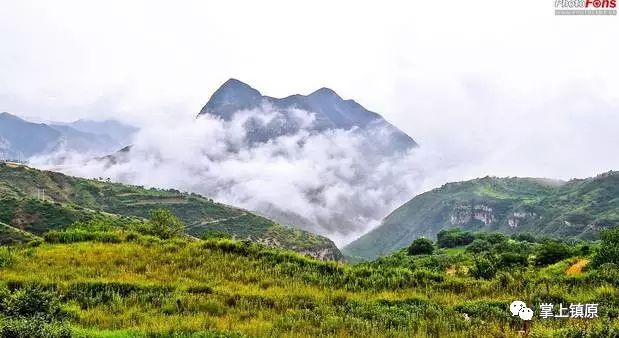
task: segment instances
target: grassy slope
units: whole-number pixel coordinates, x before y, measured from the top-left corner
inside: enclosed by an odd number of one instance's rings
[[[291,253],[226,241],[208,241],[188,242],[171,241],[162,243],[135,242],[114,244],[86,243],[44,245],[19,252],[11,265],[0,269],[0,288],[3,283],[14,289],[31,282],[46,284],[62,296],[63,306],[70,314],[71,322],[85,336],[132,336],[141,333],[156,333],[212,331],[245,334],[251,336],[279,336],[312,337],[320,336],[413,337],[477,336],[482,331],[488,336],[516,337],[523,324],[508,314],[508,304],[514,299],[521,299],[530,304],[551,300],[558,302],[600,303],[600,318],[587,323],[589,327],[619,327],[619,322],[611,316],[618,306],[617,287],[592,279],[586,283],[587,273],[577,277],[566,277],[564,272],[571,264],[567,261],[542,269],[534,269],[488,281],[413,268],[414,260],[404,267],[402,253],[390,259],[400,266],[372,268],[381,264],[354,266],[316,261]],[[539,337],[562,330],[580,330],[583,321],[551,320],[536,320],[532,331]]]
[[[619,172],[611,172],[594,178],[575,180],[564,183],[548,180],[521,178],[484,178],[464,182],[447,184],[442,187],[420,195],[400,207],[385,218],[382,225],[349,245],[343,250],[348,256],[371,258],[383,255],[408,245],[413,239],[424,236],[433,238],[441,229],[458,226],[468,230],[487,231],[499,231],[507,234],[521,232],[553,237],[594,239],[598,236],[599,230],[619,223]],[[469,213],[473,205],[478,206],[483,205],[492,208],[493,222],[487,225],[475,219],[459,224],[454,224],[450,217]],[[510,227],[508,221],[517,212],[530,213],[526,218],[520,219],[517,227]]]
[[[0,222],[0,245],[12,245],[24,243],[37,239],[38,237],[28,232],[22,230]]]
[[[213,230],[226,232],[240,239],[249,239],[313,254],[324,251],[328,258],[337,259],[341,258],[339,251],[331,241],[326,238],[303,231],[281,226],[265,218],[252,214],[247,211],[218,203],[198,195],[183,193],[173,190],[146,189],[142,187],[72,177],[54,172],[37,170],[25,167],[0,164],[0,221],[31,232],[35,234],[41,234],[49,229],[66,227],[76,220],[85,220],[103,212],[124,216],[147,217],[154,208],[167,208],[186,223],[190,234],[198,236]],[[47,202],[35,199],[38,187],[44,188]]]

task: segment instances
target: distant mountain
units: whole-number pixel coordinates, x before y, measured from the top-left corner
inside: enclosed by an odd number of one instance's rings
[[[152,210],[160,208],[168,209],[185,222],[187,233],[198,237],[213,231],[226,233],[240,240],[249,240],[276,247],[286,248],[322,259],[342,260],[342,255],[333,242],[324,237],[300,230],[284,226],[245,210],[218,203],[196,194],[183,193],[175,190],[146,189],[142,187],[73,177],[54,172],[37,170],[33,168],[11,164],[0,163],[0,245],[39,235],[53,229],[64,229],[77,220],[87,220],[101,214],[131,217],[147,218]],[[37,192],[39,188],[44,192],[44,201]]]
[[[62,133],[46,124],[31,123],[9,113],[4,112],[0,114],[0,147],[5,158],[10,158],[15,159],[20,158],[24,159],[39,154],[49,152],[55,149],[62,137]]]
[[[130,126],[114,120],[96,121],[82,119],[66,124],[64,124],[74,129],[85,133],[103,135],[115,140],[119,144],[124,145],[128,145],[131,141],[132,136],[139,130],[136,127]]]
[[[5,112],[0,114],[0,157],[7,159],[20,159],[25,160],[33,156],[48,154],[60,150],[76,151],[81,153],[106,154],[117,150],[126,145],[135,128],[123,125],[115,121],[108,121],[98,122],[82,120],[67,124],[59,123],[48,124],[40,123],[34,123],[24,120],[17,116]]]
[[[91,133],[78,130],[66,125],[51,124],[50,126],[61,133],[62,137],[58,142],[56,148],[64,148],[68,150],[76,151],[84,153],[91,152],[98,154],[105,153],[114,150],[116,150],[124,144],[121,143],[109,136],[104,134]]]
[[[346,255],[364,258],[373,258],[387,254],[409,245],[415,238],[422,237],[434,238],[439,231],[450,228],[460,228],[473,231],[497,231],[508,234],[519,233],[529,233],[540,236],[568,238],[596,239],[601,229],[619,224],[619,172],[613,171],[592,178],[572,180],[568,182],[528,178],[501,178],[489,177],[463,182],[447,184],[441,187],[417,196],[388,215],[379,227],[346,246],[343,251]]]
[[[412,138],[389,123],[378,114],[368,110],[353,100],[345,100],[332,90],[328,88],[321,88],[308,95],[293,95],[283,98],[275,98],[262,95],[259,91],[236,79],[229,79],[214,93],[200,112],[198,116],[209,115],[217,116],[225,120],[231,120],[236,113],[262,108],[281,114],[264,125],[257,119],[249,119],[245,124],[250,142],[264,142],[276,137],[295,133],[302,129],[318,132],[331,129],[346,129],[357,128],[368,136],[387,146],[384,150],[391,151],[404,150],[417,145]],[[295,110],[301,110],[314,114],[315,119],[310,126],[304,126],[304,121],[298,117]]]

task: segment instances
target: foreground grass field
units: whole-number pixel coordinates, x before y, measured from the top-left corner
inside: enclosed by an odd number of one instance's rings
[[[567,274],[569,268],[579,261],[575,256],[547,266],[505,270],[488,279],[475,279],[464,270],[471,260],[460,250],[440,251],[431,255],[410,256],[403,252],[376,262],[352,265],[314,260],[291,252],[263,247],[252,243],[227,240],[200,240],[176,238],[165,240],[125,232],[115,240],[104,243],[96,241],[61,244],[44,243],[36,246],[0,249],[0,318],[4,333],[27,332],[50,336],[115,337],[152,336],[201,336],[315,337],[319,336],[412,337],[517,337],[523,322],[508,313],[508,304],[517,298],[534,305],[542,302],[565,303],[599,303],[599,319],[533,319],[530,337],[560,336],[565,337],[615,337],[619,335],[619,279],[616,272],[593,270]]]

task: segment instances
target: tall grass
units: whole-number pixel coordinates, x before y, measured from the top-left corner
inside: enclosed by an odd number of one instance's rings
[[[462,265],[462,272],[473,262],[460,251],[452,256],[439,252],[433,256],[409,258],[390,258],[358,265],[319,261],[293,252],[263,247],[254,243],[219,239],[190,241],[181,239],[170,240],[150,239],[134,234],[121,236],[122,242],[98,241],[67,243],[59,241],[13,252],[14,260],[0,269],[0,280],[6,285],[3,297],[13,297],[33,284],[54,295],[61,305],[63,319],[44,322],[57,337],[70,325],[72,335],[82,337],[169,336],[264,336],[313,337],[324,336],[411,337],[475,337],[479,336],[518,337],[523,324],[509,314],[507,307],[513,299],[520,299],[532,305],[542,302],[595,302],[600,304],[599,318],[587,321],[567,320],[534,320],[531,336],[572,336],[585,330],[592,336],[604,337],[618,329],[619,299],[617,285],[601,276],[609,272],[592,269],[574,277],[563,274],[569,260],[542,269],[533,265],[525,269],[502,270],[493,278],[486,280],[472,278],[465,272],[458,274],[446,273],[456,265]]]

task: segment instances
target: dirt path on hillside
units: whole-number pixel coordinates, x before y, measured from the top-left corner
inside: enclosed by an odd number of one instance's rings
[[[572,265],[566,270],[566,274],[570,276],[572,276],[577,275],[582,273],[582,269],[589,263],[589,260],[585,259],[579,259],[577,262]]]
[[[189,226],[188,226],[185,228],[186,230],[201,226],[203,226],[209,224],[217,223],[226,221],[240,218],[247,215],[247,213],[242,213],[242,214],[235,216],[222,219],[213,220],[209,221],[205,221],[200,223]]]

